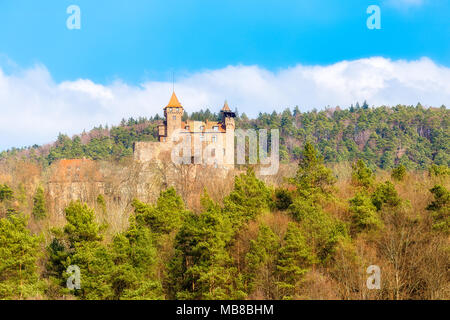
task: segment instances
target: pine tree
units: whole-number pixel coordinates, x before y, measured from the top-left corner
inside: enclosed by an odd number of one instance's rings
[[[235,177],[234,189],[224,200],[225,210],[233,215],[235,224],[239,225],[243,222],[253,218],[260,213],[269,210],[272,204],[271,193],[270,189],[264,184],[264,182],[256,178],[254,170],[250,167],[246,173]]]
[[[275,191],[275,207],[279,210],[285,210],[289,208],[289,207],[292,203],[293,199],[292,192],[286,189],[281,188],[277,188]]]
[[[13,192],[11,188],[5,184],[0,184],[0,202],[2,202],[6,200],[12,200],[13,198]]]
[[[311,249],[307,244],[306,240],[302,234],[301,230],[297,227],[295,223],[289,223],[283,242],[283,244],[279,252],[279,257],[277,263],[277,268],[280,279],[277,283],[279,291],[280,298],[285,299],[296,299],[300,298],[300,286],[305,274],[308,272],[315,259]]]
[[[37,189],[35,194],[33,198],[33,206],[32,213],[35,218],[35,219],[39,220],[45,218],[47,214],[47,211],[45,201],[44,189],[40,186]]]
[[[433,229],[441,231],[448,234],[450,231],[450,192],[443,186],[439,185],[435,185],[430,191],[434,195],[434,200],[427,206],[427,210],[432,211]]]
[[[76,242],[73,252],[67,259],[64,264],[66,269],[69,265],[75,265],[80,268],[81,280],[81,290],[74,290],[73,294],[83,300],[109,300],[114,298],[114,292],[111,283],[111,272],[114,267],[113,261],[110,252],[106,246],[96,240],[90,241],[89,240]],[[69,276],[69,275],[64,272],[64,284]]]
[[[352,213],[352,228],[357,232],[374,229],[378,229],[382,226],[382,222],[377,212],[377,208],[373,204],[371,200],[370,196],[363,192],[361,192],[357,194],[356,193],[355,197],[349,200],[350,204],[350,210]]]
[[[154,232],[160,234],[165,233],[169,233],[180,228],[186,215],[189,214],[185,208],[185,205],[181,197],[176,193],[175,189],[172,187],[164,191],[162,191],[157,201],[156,207],[143,203],[136,199],[132,203],[135,209],[136,218],[138,223],[147,225]]]
[[[72,248],[78,243],[80,242],[93,241],[99,241],[102,239],[102,235],[100,233],[102,227],[96,223],[94,219],[95,215],[94,210],[90,208],[85,204],[84,204],[79,201],[71,202],[65,210],[66,220],[67,218],[67,223],[64,228],[64,234],[67,236]]]
[[[163,298],[162,285],[156,276],[156,249],[153,237],[150,230],[147,226],[138,225],[135,220],[134,216],[130,216],[130,225],[127,231],[116,235],[114,238],[112,246],[112,258],[114,265],[111,275],[111,285],[114,292],[115,299],[133,299],[154,300]]]
[[[391,182],[387,181],[386,182],[377,186],[374,192],[371,197],[374,204],[378,211],[385,205],[391,208],[398,207],[402,202],[394,186]]]
[[[294,200],[289,210],[294,219],[300,223],[303,234],[311,245],[315,254],[319,259],[319,261],[324,263],[331,258],[334,252],[336,244],[341,240],[346,238],[348,234],[345,224],[335,218],[323,210],[321,206],[311,199],[305,199],[301,197],[294,198]]]
[[[297,188],[299,195],[307,198],[316,195],[329,195],[331,192],[331,188],[337,179],[333,175],[331,170],[323,165],[323,157],[319,154],[311,143],[306,143],[298,167],[295,177],[290,180]]]
[[[67,268],[72,265],[78,266],[81,273],[81,289],[71,292],[81,299],[114,299],[114,292],[111,283],[111,277],[110,273],[114,266],[111,254],[107,247],[101,243],[103,236],[101,232],[106,227],[98,225],[95,221],[95,217],[94,210],[78,201],[70,203],[65,210],[67,223],[63,229],[54,229],[53,233],[55,237],[47,249],[49,254],[49,260],[47,268],[52,279],[64,288],[70,275],[66,273]],[[61,292],[67,292],[66,288]]]
[[[27,219],[21,215],[12,215],[7,218],[0,219],[0,299],[23,299],[41,296],[42,283],[39,280],[37,264],[37,260],[39,256],[39,247],[42,240],[40,237],[31,234],[30,230],[27,229]]]
[[[274,287],[275,281],[276,262],[278,254],[279,244],[279,239],[267,225],[260,225],[258,235],[256,240],[251,240],[249,251],[246,256],[247,268],[248,269],[246,277],[247,277],[248,287],[247,291],[249,294],[256,291],[262,293],[266,299],[276,299],[276,291]]]
[[[171,298],[184,299],[242,299],[246,294],[241,290],[242,285],[237,274],[237,269],[233,266],[232,259],[226,249],[229,245],[234,234],[229,216],[221,212],[220,207],[207,196],[203,196],[202,201],[205,211],[198,215],[189,213],[175,238],[175,253],[169,268],[169,283]]]
[[[355,185],[361,186],[365,188],[369,188],[374,185],[375,179],[374,174],[370,168],[368,168],[363,160],[359,159],[356,164],[353,164],[352,180]]]
[[[399,166],[393,169],[391,175],[391,176],[394,180],[401,181],[405,178],[406,174],[406,167],[403,165],[399,165]]]

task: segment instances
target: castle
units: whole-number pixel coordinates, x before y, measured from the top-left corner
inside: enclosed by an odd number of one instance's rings
[[[136,142],[134,146],[134,158],[136,161],[145,162],[153,160],[167,161],[168,159],[162,159],[162,153],[174,154],[174,149],[181,150],[182,143],[178,142],[184,140],[183,149],[180,154],[188,153],[190,161],[182,163],[208,164],[214,164],[215,166],[230,167],[234,165],[234,149],[235,113],[231,111],[226,101],[220,112],[221,121],[210,121],[206,120],[206,122],[189,120],[182,121],[184,110],[174,91],[168,104],[164,109],[164,114],[165,120],[158,127],[158,142]],[[186,141],[189,145],[190,151],[186,152]]]

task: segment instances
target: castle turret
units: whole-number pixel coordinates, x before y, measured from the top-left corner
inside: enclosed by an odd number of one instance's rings
[[[184,113],[184,110],[177,97],[176,96],[175,92],[173,92],[172,96],[168,104],[164,109],[164,115],[166,119],[166,137],[170,138],[174,131],[181,128],[182,117]]]
[[[234,112],[232,112],[228,105],[227,101],[225,101],[224,105],[221,111],[222,120],[225,126],[226,133],[225,136],[225,148],[224,163],[227,165],[234,165],[234,144],[235,118],[236,116]]]

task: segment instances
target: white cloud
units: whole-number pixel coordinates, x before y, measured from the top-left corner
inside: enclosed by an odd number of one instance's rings
[[[443,104],[450,106],[450,68],[438,65],[426,57],[416,61],[392,60],[379,57],[349,61],[344,61],[328,66],[309,66],[301,65],[273,72],[257,66],[229,66],[223,69],[204,71],[188,75],[176,82],[175,87],[179,99],[189,112],[208,107],[213,111],[219,111],[226,98],[231,107],[252,116],[262,112],[280,111],[287,107],[293,108],[297,105],[303,110],[339,105],[344,108],[357,101],[361,102],[366,99],[371,105],[415,104],[420,101],[424,105],[438,107]],[[86,79],[55,83],[45,66],[38,66],[8,75],[0,68],[0,150],[11,147],[52,142],[60,131],[72,135],[100,124],[118,124],[122,118],[148,116],[160,113],[170,98],[172,86],[170,82],[150,81],[136,87],[119,81],[106,85],[98,84]]]

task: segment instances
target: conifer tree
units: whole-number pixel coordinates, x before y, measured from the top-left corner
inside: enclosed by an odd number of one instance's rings
[[[8,217],[0,219],[0,299],[23,299],[37,297],[41,295],[42,284],[39,280],[37,264],[37,260],[39,256],[39,247],[42,240],[40,237],[31,234],[30,230],[27,229],[27,219],[21,215],[12,215]]]
[[[311,245],[315,254],[319,259],[320,262],[325,262],[331,257],[334,252],[335,246],[340,240],[347,237],[347,229],[344,223],[343,223],[324,211],[322,207],[313,201],[297,197],[290,207],[290,211],[293,217],[300,223],[303,234]]]
[[[329,195],[331,192],[331,186],[335,183],[336,179],[333,175],[331,170],[323,165],[323,158],[316,150],[312,144],[308,142],[305,145],[298,167],[295,177],[291,181],[297,188],[299,195],[308,198],[315,195]]]
[[[276,297],[274,285],[275,283],[276,262],[278,254],[279,244],[279,239],[267,225],[260,225],[258,235],[256,240],[251,240],[249,251],[246,256],[247,268],[248,294],[256,291],[263,294],[266,299],[275,299]]]
[[[450,231],[450,192],[443,186],[439,185],[435,185],[430,191],[434,195],[434,200],[427,206],[427,210],[432,211],[433,229],[441,231],[448,234]]]
[[[258,214],[264,211],[268,211],[272,204],[271,193],[270,189],[262,181],[257,178],[253,169],[249,168],[246,173],[235,177],[234,189],[232,191],[224,200],[225,210],[233,215],[235,224],[239,225],[241,223],[253,218]]]
[[[154,232],[159,234],[164,233],[169,233],[174,230],[178,230],[180,228],[185,216],[189,213],[185,210],[185,205],[181,197],[176,193],[175,189],[172,187],[164,191],[162,191],[157,201],[156,207],[143,203],[136,199],[132,202],[135,209],[136,218],[138,223],[147,225]]]
[[[369,188],[374,184],[375,178],[374,180],[374,175],[371,169],[366,166],[365,162],[361,159],[359,159],[356,164],[353,164],[352,180],[355,185],[361,186],[365,188]]]
[[[374,229],[378,229],[382,226],[382,222],[377,212],[377,208],[373,204],[369,195],[363,192],[360,192],[355,195],[355,197],[349,200],[350,204],[350,210],[352,213],[352,228],[357,232]]]
[[[103,239],[102,230],[106,227],[98,225],[95,221],[95,217],[94,210],[78,201],[70,203],[65,210],[67,223],[62,230],[57,229],[53,231],[55,237],[48,248],[49,258],[48,269],[52,280],[53,278],[63,287],[65,287],[66,281],[70,275],[66,273],[67,268],[72,265],[78,266],[81,273],[81,289],[72,291],[73,294],[81,299],[114,299],[114,291],[111,284],[111,278],[110,273],[114,266],[111,254],[107,247],[100,242]]]
[[[157,254],[153,237],[149,228],[136,223],[134,216],[131,216],[128,230],[115,236],[112,245],[112,258],[114,265],[111,275],[111,283],[114,293],[115,299],[139,299],[147,300],[163,299],[163,295],[161,282],[157,279],[155,270],[156,264],[156,254]]]
[[[277,283],[281,300],[282,299],[300,299],[301,293],[299,289],[304,276],[309,270],[315,258],[302,233],[295,223],[289,223],[283,242],[283,244],[279,252],[279,257],[277,263],[277,268],[280,279]]]
[[[406,167],[403,165],[399,165],[399,166],[393,169],[391,175],[391,176],[394,180],[401,181],[405,178],[406,174]]]
[[[381,210],[383,205],[393,208],[398,206],[401,204],[401,200],[394,186],[391,182],[387,181],[386,182],[378,185],[375,190],[371,197],[374,204],[378,211]]]
[[[85,204],[84,204],[79,201],[71,202],[65,210],[66,220],[67,218],[67,223],[64,228],[64,233],[68,238],[71,247],[74,247],[77,243],[81,242],[92,241],[99,241],[103,238],[100,233],[102,226],[98,225],[95,221],[95,215],[94,210],[90,208]]]
[[[233,234],[232,224],[228,216],[221,212],[220,207],[207,196],[203,196],[202,201],[205,211],[198,215],[189,213],[175,239],[175,254],[170,266],[169,280],[171,291],[170,295],[174,298],[181,299],[237,299],[242,298],[246,295],[242,290],[242,286],[235,267],[233,267],[232,260],[226,249],[230,244]]]
[[[13,192],[11,188],[5,184],[0,184],[0,202],[2,202],[5,200],[12,200],[13,198]]]
[[[33,198],[33,206],[32,213],[35,218],[35,219],[39,220],[45,218],[47,214],[47,212],[45,200],[44,190],[40,185],[37,189],[35,194]]]
[[[308,243],[312,243],[312,247],[315,253],[323,263],[330,258],[339,239],[347,236],[347,231],[343,223],[341,223],[324,211],[321,205],[321,199],[328,199],[332,194],[332,187],[336,180],[330,169],[325,167],[322,156],[315,149],[312,144],[307,143],[304,148],[303,154],[298,166],[297,172],[294,178],[290,180],[297,188],[296,196],[289,208],[291,215],[301,224],[303,232],[307,239]]]

